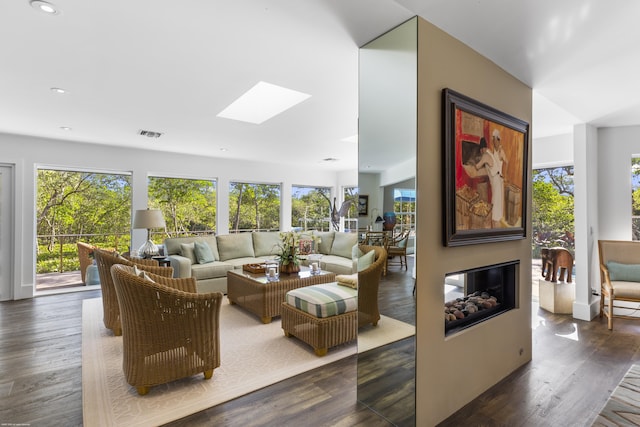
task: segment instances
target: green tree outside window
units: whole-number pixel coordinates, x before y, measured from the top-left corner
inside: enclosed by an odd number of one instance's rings
[[[166,223],[166,232],[171,236],[214,233],[216,229],[216,182],[209,180],[157,177],[150,177],[148,184],[148,208],[161,209]]]
[[[573,166],[533,170],[532,212],[531,210],[533,235],[532,241],[534,258],[539,258],[539,252],[541,248],[559,246],[567,248],[573,253],[575,252],[574,232],[574,203]]]
[[[271,184],[257,184],[249,183],[231,182],[229,194],[229,229],[231,232],[254,231],[274,231],[280,229],[280,196],[281,190],[279,185]]]

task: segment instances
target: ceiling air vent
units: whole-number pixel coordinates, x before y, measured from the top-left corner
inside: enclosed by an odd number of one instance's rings
[[[138,133],[139,135],[144,136],[151,138],[159,138],[162,134],[163,133],[145,130],[139,130]]]

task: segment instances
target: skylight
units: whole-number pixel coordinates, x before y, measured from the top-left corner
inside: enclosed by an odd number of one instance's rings
[[[216,116],[256,124],[260,124],[298,104],[312,96],[307,94],[261,81],[253,87]]]

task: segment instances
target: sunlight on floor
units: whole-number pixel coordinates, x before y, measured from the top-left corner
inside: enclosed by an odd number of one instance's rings
[[[569,339],[575,341],[579,341],[578,332],[578,328],[576,323],[572,323],[570,327],[574,330],[572,332],[564,334],[558,333],[555,334],[556,336]]]
[[[554,334],[556,336],[574,341],[579,341],[580,339],[578,335],[578,327],[577,323],[572,323],[569,325],[565,325],[563,328],[567,330],[563,331],[557,331],[557,325],[555,326],[556,330],[551,330]],[[540,310],[539,304],[535,300],[532,304],[532,323],[531,323],[533,332],[540,327],[548,327],[546,319],[539,314]]]

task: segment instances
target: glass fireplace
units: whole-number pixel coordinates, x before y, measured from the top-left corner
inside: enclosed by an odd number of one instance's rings
[[[449,336],[471,326],[515,308],[516,295],[519,261],[511,261],[503,263],[496,264],[448,274],[445,276],[444,297],[445,336]]]

